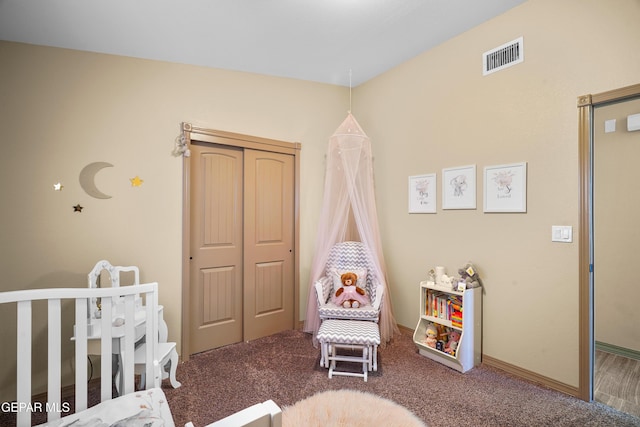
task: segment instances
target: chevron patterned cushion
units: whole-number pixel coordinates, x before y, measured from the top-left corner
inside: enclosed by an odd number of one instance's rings
[[[337,305],[330,301],[326,304],[318,308],[320,319],[356,319],[372,321],[377,321],[379,312],[369,304],[358,308],[345,308]]]
[[[317,335],[318,342],[326,343],[343,344],[372,345],[380,345],[380,337],[378,324],[368,321],[328,319],[324,321],[321,325]]]

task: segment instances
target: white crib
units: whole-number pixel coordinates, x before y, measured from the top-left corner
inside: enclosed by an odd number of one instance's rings
[[[150,283],[133,286],[97,288],[58,288],[0,292],[0,310],[9,309],[9,305],[15,305],[17,314],[16,390],[15,401],[4,404],[3,410],[7,408],[16,413],[16,426],[21,427],[32,426],[32,414],[36,412],[47,412],[47,427],[111,425],[137,425],[171,427],[175,426],[166,398],[160,387],[162,377],[160,364],[158,360],[158,283]],[[100,403],[88,408],[88,336],[90,300],[101,299],[101,321],[100,355],[102,361],[111,361],[112,355],[113,336],[120,336],[118,344],[123,348],[122,355],[123,388],[121,396],[113,399],[112,363],[101,363],[100,378]],[[47,359],[47,403],[32,402],[32,392],[33,302],[45,300],[47,307],[48,352]],[[281,410],[274,402],[268,401],[245,409],[210,426],[258,426],[281,427]],[[74,328],[73,339],[75,347],[75,412],[69,415],[68,404],[62,400],[62,365],[65,361],[61,360],[63,327]],[[135,371],[135,342],[140,336],[140,322],[136,315],[136,298],[144,298],[145,319],[143,327],[146,344],[146,390],[134,391]],[[73,310],[74,326],[62,324],[63,312]],[[117,305],[119,326],[112,323]],[[72,304],[63,304],[64,300],[72,300]],[[124,313],[124,322],[121,316],[121,309]]]
[[[87,408],[88,387],[87,350],[87,334],[90,299],[101,298],[103,313],[113,313],[116,304],[124,304],[124,321],[121,326],[113,326],[112,316],[104,315],[101,320],[101,361],[112,361],[112,335],[119,327],[124,334],[119,343],[124,348],[122,362],[123,371],[127,373],[123,379],[123,397],[118,400],[134,395],[135,298],[139,296],[145,299],[146,317],[143,328],[146,339],[146,388],[158,389],[146,395],[166,401],[160,389],[161,375],[157,355],[158,334],[157,315],[158,298],[157,283],[148,283],[133,287],[101,288],[88,289],[82,288],[59,288],[16,291],[0,293],[0,309],[8,309],[7,304],[17,305],[16,399],[11,408],[16,414],[17,427],[31,426],[32,412],[47,412],[47,424],[52,425],[67,425],[66,419],[82,419]],[[32,335],[33,301],[47,300],[48,355],[47,360],[47,404],[32,403]],[[62,383],[62,362],[61,357],[63,304],[64,300],[73,300],[72,308],[74,312],[75,378],[75,414],[67,415],[61,397]],[[101,363],[100,402],[112,400],[112,363]],[[159,408],[155,416],[169,417],[163,425],[168,426],[174,425],[168,408]],[[95,410],[87,415],[97,416]]]

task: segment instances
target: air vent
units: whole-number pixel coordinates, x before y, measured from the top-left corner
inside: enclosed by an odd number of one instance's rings
[[[487,75],[519,63],[524,61],[523,41],[523,37],[520,38],[500,46],[483,54],[483,75]]]

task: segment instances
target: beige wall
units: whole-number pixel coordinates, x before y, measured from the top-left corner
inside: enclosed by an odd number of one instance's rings
[[[638,213],[640,209],[640,182],[636,177],[640,155],[640,131],[627,132],[627,115],[640,114],[640,98],[631,101],[598,107],[594,113],[594,213],[595,337],[596,341],[640,352],[640,311],[637,306],[640,299],[640,288],[634,284],[635,270],[640,249],[640,233],[638,229]],[[616,132],[604,133],[605,121],[616,119]]]
[[[391,281],[391,294],[398,323],[412,327],[417,323],[418,283],[434,265],[444,265],[451,271],[471,259],[484,279],[483,354],[571,386],[578,386],[578,248],[575,234],[573,243],[551,243],[551,225],[571,225],[577,234],[578,218],[577,97],[638,83],[640,79],[640,61],[636,42],[640,37],[640,2],[633,0],[615,2],[531,0],[501,16],[411,60],[355,89],[353,112],[371,138],[374,149],[377,193],[383,243]],[[526,214],[483,214],[483,167],[524,161],[528,163],[528,210]],[[443,211],[440,206],[442,168],[473,164],[477,167],[477,210]],[[437,172],[439,192],[437,214],[407,214],[407,176]],[[525,62],[483,78],[482,53],[523,35]]]
[[[613,6],[597,0],[530,0],[524,4],[354,89],[352,111],[373,141],[378,202],[384,251],[391,279],[391,295],[398,323],[412,329],[417,321],[417,288],[429,268],[439,263],[452,269],[472,259],[485,281],[483,351],[487,355],[575,387],[578,376],[578,245],[550,243],[551,224],[577,225],[577,96],[638,83],[640,64],[635,43],[640,37],[640,6],[637,0],[620,0]],[[196,67],[0,42],[0,123],[4,152],[1,161],[3,206],[1,212],[3,290],[56,286],[85,286],[87,273],[98,258],[141,266],[142,281],[160,281],[160,302],[165,305],[171,339],[180,340],[181,216],[181,160],[170,155],[182,121],[206,127],[302,143],[301,234],[301,313],[305,312],[309,273],[321,196],[325,148],[329,136],[345,117],[349,96],[347,88]],[[478,165],[478,210],[442,212],[432,215],[407,215],[407,176],[435,172],[440,180],[442,167]],[[524,214],[482,214],[482,174],[483,166],[528,161],[528,212]],[[487,77],[481,75],[481,52],[524,35],[525,63]],[[107,161],[115,165],[99,173],[97,184],[114,198],[101,201],[88,196],[78,187],[78,173],[87,163]],[[144,186],[132,189],[128,179],[139,174]],[[65,186],[63,193],[53,192],[53,184],[60,180]],[[86,207],[80,215],[71,210],[77,202]],[[0,382],[6,384],[11,374],[0,371]],[[2,318],[2,333],[13,328]]]
[[[349,104],[349,91],[342,87],[198,67],[10,43],[0,42],[0,124],[3,152],[0,158],[2,207],[0,211],[2,291],[46,287],[85,287],[87,274],[99,259],[108,259],[114,264],[140,266],[142,281],[158,281],[171,340],[181,341],[182,159],[171,155],[182,121],[193,125],[301,143],[301,261],[302,280],[301,307],[306,307],[308,273],[320,206],[325,152],[328,139],[346,115]],[[115,165],[97,174],[97,187],[113,197],[105,201],[89,197],[79,186],[78,175],[84,166],[99,160]],[[4,363],[0,363],[0,384],[12,385],[13,371]],[[0,312],[3,338],[14,328],[9,314]],[[129,179],[138,175],[145,181],[140,188],[131,187]],[[65,186],[62,192],[52,190],[58,180]],[[83,205],[82,213],[73,213],[72,205]],[[14,361],[13,350],[2,355]],[[70,348],[65,350],[65,360],[71,360]]]

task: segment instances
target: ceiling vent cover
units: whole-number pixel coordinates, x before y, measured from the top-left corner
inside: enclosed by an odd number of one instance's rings
[[[483,54],[483,75],[487,75],[522,62],[524,61],[523,40],[523,36],[517,39],[500,46]]]

